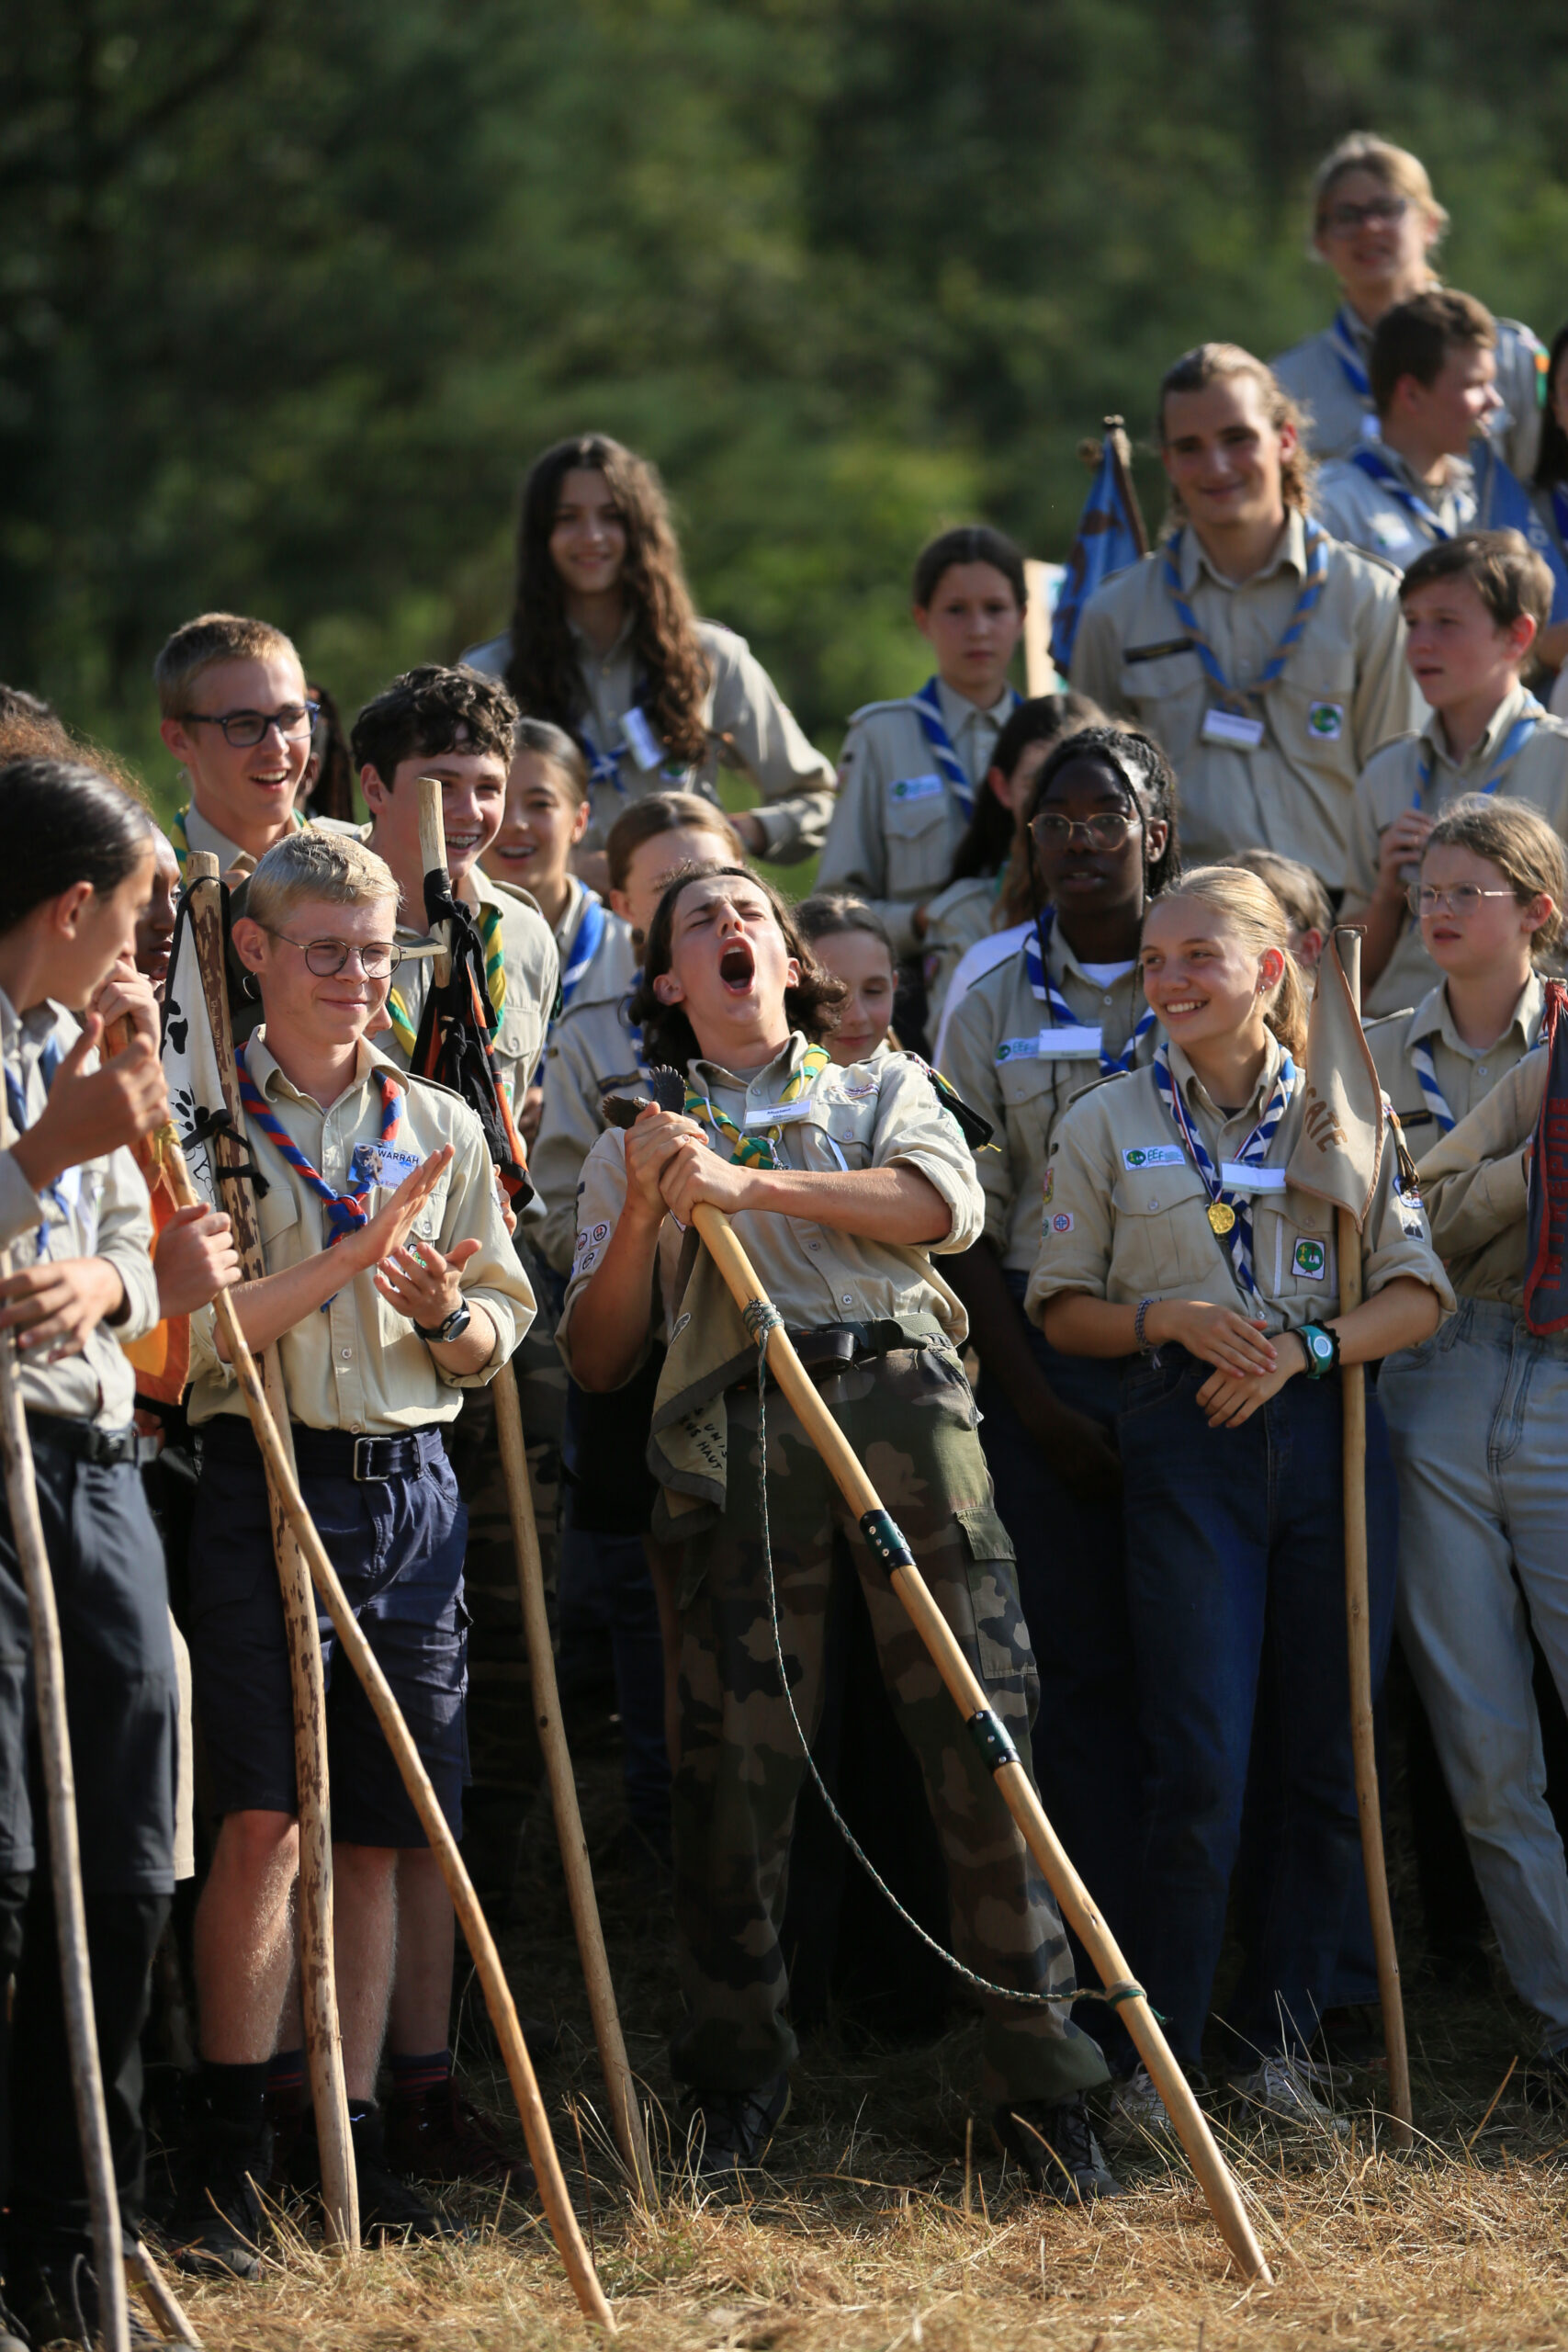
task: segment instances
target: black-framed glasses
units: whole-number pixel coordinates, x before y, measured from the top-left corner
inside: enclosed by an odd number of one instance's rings
[[[321,706],[312,701],[267,713],[244,709],[222,715],[187,712],[183,715],[182,724],[211,724],[220,728],[231,748],[253,748],[260,744],[275,725],[285,739],[310,733]]]
[[[1032,821],[1029,830],[1041,852],[1065,852],[1081,835],[1089,848],[1112,852],[1124,844],[1136,820],[1122,812],[1106,811],[1081,820],[1053,813],[1037,815]]]
[[[1420,885],[1409,885],[1406,895],[1412,913],[1422,919],[1432,918],[1441,910],[1463,920],[1474,914],[1483,899],[1513,899],[1517,893],[1508,889],[1486,889],[1472,884],[1461,884],[1447,888]]]
[[[294,947],[303,955],[308,969],[317,977],[334,977],[344,969],[351,957],[356,956],[365,978],[375,980],[389,978],[402,959],[402,951],[395,943],[353,943],[336,939],[321,939],[302,943],[265,924],[261,925],[270,935]]]
[[[1400,220],[1409,209],[1409,198],[1390,191],[1361,205],[1347,201],[1330,205],[1320,216],[1319,228],[1337,235],[1352,235],[1364,225],[1389,226]]]

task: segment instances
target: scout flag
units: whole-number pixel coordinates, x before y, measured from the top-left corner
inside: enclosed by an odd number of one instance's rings
[[[1552,580],[1552,601],[1548,623],[1554,626],[1568,616],[1568,568],[1555,541],[1537,512],[1530,496],[1488,439],[1478,439],[1471,447],[1478,511],[1472,528],[1494,530],[1511,528],[1518,531],[1547,566]]]
[[[213,1176],[208,1139],[223,1114],[224,1100],[201,978],[188,899],[182,893],[172,945],[164,1001],[162,1062],[170,1097],[171,1118],[195,1186],[213,1205],[223,1206],[220,1187]],[[223,891],[225,936],[228,926],[227,889]]]
[[[1540,1041],[1549,1057],[1529,1178],[1527,1241],[1524,1305],[1528,1326],[1532,1332],[1550,1335],[1568,1328],[1568,1021],[1562,1018],[1568,994],[1562,981],[1547,982]]]
[[[1148,552],[1148,539],[1130,473],[1130,448],[1120,416],[1107,417],[1094,479],[1058,590],[1049,650],[1052,661],[1064,678],[1067,676],[1079,617],[1091,594],[1114,573],[1123,571]]]
[[[1318,971],[1306,1046],[1303,1125],[1286,1173],[1289,1184],[1348,1212],[1362,1231],[1377,1186],[1386,1131],[1385,1101],[1339,955],[1337,932],[1326,942]]]

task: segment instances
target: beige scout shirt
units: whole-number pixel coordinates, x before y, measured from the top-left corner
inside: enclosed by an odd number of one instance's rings
[[[314,1429],[385,1435],[457,1419],[464,1389],[483,1387],[513,1352],[535,1317],[535,1300],[502,1220],[491,1159],[478,1120],[455,1093],[428,1080],[413,1080],[373,1047],[362,1045],[358,1076],[326,1110],[287,1080],[266,1046],[265,1025],[254,1032],[245,1049],[249,1074],[297,1147],[334,1189],[347,1191],[355,1147],[381,1141],[380,1070],[389,1070],[401,1094],[400,1124],[389,1148],[424,1159],[449,1142],[457,1154],[414,1227],[446,1251],[459,1238],[477,1238],[482,1246],[462,1270],[463,1295],[488,1313],[498,1335],[491,1360],[472,1374],[455,1375],[440,1367],[408,1319],[379,1296],[369,1271],[348,1280],[325,1309],[313,1309],[283,1336],[279,1346],[292,1419]],[[269,1274],[282,1272],[320,1252],[325,1245],[325,1204],[253,1122],[248,1145],[268,1184],[256,1211]],[[191,1422],[245,1412],[231,1367],[217,1355],[211,1306],[191,1317]],[[371,1209],[383,1204],[390,1186],[371,1193]]]
[[[830,1063],[802,1091],[806,1112],[779,1125],[773,1140],[780,1166],[820,1173],[907,1165],[926,1177],[950,1208],[953,1222],[947,1237],[924,1248],[904,1247],[850,1236],[807,1219],[764,1212],[739,1212],[732,1221],[766,1292],[791,1329],[818,1329],[835,1323],[920,1315],[933,1316],[957,1345],[967,1336],[967,1319],[961,1302],[935,1272],[930,1255],[962,1252],[979,1237],[985,1207],[971,1153],[952,1114],[942,1109],[923,1067],[902,1054],[892,1054],[878,1062],[840,1068]],[[626,1189],[624,1133],[611,1129],[603,1134],[585,1161],[576,1247],[558,1340],[570,1367],[571,1318],[622,1209]],[[749,1080],[700,1059],[691,1066],[690,1082],[744,1128],[748,1114],[777,1103],[807,1051],[807,1040],[796,1031],[783,1052]]]
[[[1539,1046],[1514,1065],[1452,1130],[1418,1160],[1418,1170],[1436,1242],[1460,1295],[1522,1308],[1528,1236],[1529,1162],[1527,1148],[1534,1141],[1550,1058]]]
[[[911,697],[864,706],[853,714],[840,755],[837,797],[818,873],[818,889],[851,892],[872,904],[886,923],[900,959],[918,954],[920,945],[910,922],[914,910],[947,887],[954,854],[969,821],[953,787],[942,774]],[[973,787],[978,791],[991,764],[998,737],[1019,703],[1010,686],[988,709],[982,709],[937,679],[936,692],[946,732]]]
[[[51,1193],[36,1195],[9,1150],[0,1153],[0,1247],[9,1248],[13,1270],[19,1272],[39,1262],[40,1227],[46,1236],[42,1255],[52,1260],[100,1256],[115,1268],[125,1290],[123,1319],[94,1328],[81,1351],[50,1364],[29,1352],[20,1358],[19,1384],[25,1409],[89,1421],[105,1430],[122,1430],[132,1419],[136,1378],[119,1343],[141,1338],[159,1319],[156,1281],[151,1259],[153,1227],[147,1189],[131,1152],[122,1148],[69,1169]],[[49,1095],[42,1069],[46,1047],[64,1057],[81,1035],[81,1024],[66,1009],[49,1001],[19,1017],[0,989],[0,1040],[6,1071],[20,1080],[28,1126],[41,1117]]]
[[[1376,892],[1381,836],[1388,825],[1419,801],[1428,815],[1438,816],[1459,796],[1482,790],[1489,781],[1510,732],[1532,699],[1523,687],[1517,687],[1498,707],[1477,745],[1459,763],[1450,754],[1439,713],[1430,710],[1421,732],[1383,746],[1370,762],[1354,792],[1343,921],[1355,921],[1365,912]],[[1495,791],[1528,802],[1568,840],[1568,724],[1542,713],[1530,738],[1502,772]],[[1441,977],[1422,943],[1419,922],[1406,914],[1391,962],[1365,995],[1366,1011],[1379,1015],[1418,1002]],[[1431,772],[1423,792],[1419,782],[1424,765]]]
[[[1478,508],[1472,469],[1461,458],[1450,458],[1443,485],[1428,485],[1398,452],[1380,444],[1379,457],[1393,471],[1404,491],[1437,519],[1434,528],[1385,484],[1350,458],[1332,460],[1320,470],[1314,484],[1313,512],[1333,537],[1393,563],[1403,571],[1428,548],[1475,526]]]
[[[608,783],[591,786],[592,817],[581,848],[602,850],[614,821],[634,802],[651,794],[683,787],[717,803],[716,775],[721,766],[749,774],[763,796],[755,814],[766,835],[765,857],[783,865],[802,862],[822,844],[830,813],[832,769],[807,737],[744,638],[716,623],[699,619],[695,628],[711,673],[701,717],[709,735],[709,751],[694,767],[670,762],[644,770],[631,747],[617,765],[618,789]],[[629,742],[623,718],[633,706],[640,678],[629,616],[615,645],[602,657],[573,623],[582,701],[574,721],[596,751],[606,754]],[[462,662],[502,678],[512,656],[509,632],[462,654]]]
[[[1315,457],[1328,459],[1348,455],[1361,440],[1377,437],[1377,423],[1370,393],[1361,397],[1350,387],[1329,329],[1325,329],[1276,357],[1269,366],[1285,390],[1308,412],[1309,447]],[[1535,465],[1540,429],[1540,360],[1546,356],[1536,335],[1521,322],[1497,319],[1496,384],[1504,406],[1494,417],[1491,432],[1512,471],[1524,481]],[[1347,303],[1341,307],[1366,372],[1373,332]]]
[[[1538,1042],[1545,996],[1540,978],[1531,975],[1501,1036],[1485,1048],[1472,1048],[1461,1038],[1451,1019],[1445,981],[1429,990],[1415,1012],[1367,1023],[1367,1040],[1381,1081],[1406,1135],[1411,1154],[1419,1161],[1435,1146],[1442,1132],[1410,1056],[1413,1047],[1424,1045],[1430,1054],[1434,1079],[1452,1121],[1461,1122]]]
[[[1082,1292],[1121,1306],[1179,1296],[1264,1314],[1271,1329],[1292,1329],[1340,1312],[1335,1215],[1329,1204],[1292,1188],[1255,1195],[1253,1269],[1261,1304],[1245,1299],[1229,1250],[1207,1222],[1208,1193],[1161,1099],[1152,1066],[1093,1089],[1067,1111],[1055,1136],[1038,1261],[1025,1298],[1026,1312],[1038,1322],[1046,1301],[1062,1292]],[[1396,1154],[1386,1149],[1363,1239],[1364,1285],[1369,1296],[1397,1277],[1410,1276],[1436,1291],[1447,1310],[1454,1302],[1418,1202],[1395,1192]],[[1252,1102],[1233,1119],[1214,1105],[1179,1046],[1170,1047],[1170,1071],[1214,1165],[1235,1157],[1264,1113],[1283,1056],[1274,1040]],[[1266,1167],[1285,1169],[1300,1136],[1305,1090],[1299,1083],[1266,1152]]]
[[[546,1052],[541,1119],[530,1160],[530,1173],[546,1207],[536,1243],[547,1262],[562,1276],[570,1272],[578,1222],[577,1199],[585,1159],[605,1127],[600,1106],[604,1091],[636,1086],[641,1072],[640,1034],[633,1031],[626,1007],[637,976],[637,961],[629,927],[612,915],[596,957],[549,1035]]]
[[[1079,1051],[1067,1057],[1040,1051],[1052,1035],[1050,1011],[1032,992],[1022,944],[973,984],[958,1005],[946,1033],[942,1069],[960,1096],[992,1123],[995,1145],[976,1154],[976,1170],[987,1199],[986,1231],[1008,1270],[1031,1273],[1040,1252],[1042,1186],[1055,1128],[1069,1103],[1101,1076],[1098,1054]],[[1047,972],[1079,1024],[1100,1031],[1107,1049],[1119,1057],[1148,1008],[1137,969],[1103,988],[1086,974],[1056,926],[1048,940]],[[1138,1059],[1151,1059],[1158,1033],[1152,1023],[1138,1046]]]
[[[236,866],[244,875],[254,869],[256,858],[221,833],[202,813],[193,802],[179,809],[168,831],[183,878],[190,854],[215,854],[219,860],[220,876],[226,878]],[[293,830],[305,830],[306,820],[294,812]]]
[[[1417,725],[1424,705],[1403,661],[1404,629],[1395,571],[1373,558],[1333,542],[1324,587],[1280,677],[1258,699],[1267,733],[1256,751],[1202,742],[1200,736],[1213,696],[1165,582],[1163,547],[1104,584],[1085,608],[1075,646],[1071,684],[1157,737],[1181,782],[1181,846],[1188,865],[1227,857],[1243,846],[1264,846],[1309,865],[1331,889],[1342,885],[1354,783],[1374,751],[1391,737]],[[1244,690],[1258,678],[1289,628],[1306,570],[1303,519],[1292,512],[1270,564],[1246,582],[1232,582],[1212,566],[1194,530],[1181,531],[1177,560],[1183,589],[1228,683]]]

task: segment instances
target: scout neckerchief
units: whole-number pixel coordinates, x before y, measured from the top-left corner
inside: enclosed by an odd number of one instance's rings
[[[1349,389],[1357,400],[1367,409],[1373,407],[1370,379],[1345,309],[1341,306],[1327,332],[1327,338]]]
[[[246,1114],[325,1205],[328,1250],[369,1221],[366,1199],[371,1188],[370,1179],[356,1192],[339,1193],[331,1187],[290,1136],[247,1072],[244,1046],[235,1049],[242,1102]],[[381,1096],[380,1144],[385,1147],[395,1138],[400,1124],[400,1088],[389,1070],[377,1070]]]
[[[687,1116],[705,1116],[716,1133],[731,1143],[731,1161],[746,1166],[773,1168],[779,1165],[772,1138],[777,1132],[778,1122],[761,1135],[747,1134],[705,1094],[695,1091],[688,1084],[685,1105]],[[780,1110],[798,1100],[808,1084],[813,1083],[830,1064],[831,1056],[818,1045],[807,1047],[799,1066],[771,1109]],[[760,1125],[768,1125],[764,1116],[757,1114]]]
[[[23,1080],[6,1065],[5,1071],[6,1094],[10,1124],[17,1138],[28,1128]],[[51,1089],[62,1058],[59,1044],[51,1037],[44,1042],[39,1057],[46,1092]],[[63,1222],[69,1216],[69,1204],[61,1177],[42,1187],[43,1196],[54,1205]],[[47,1221],[38,1228],[36,1252],[39,1261],[47,1260],[49,1253]]]
[[[1423,1041],[1411,1046],[1409,1057],[1427,1103],[1441,1134],[1448,1135],[1457,1123],[1438,1085],[1430,1044]]]
[[[943,779],[951,786],[966,822],[973,815],[975,788],[947,731],[938,695],[938,678],[934,674],[917,694],[909,697],[910,707],[915,710]],[[1011,709],[1016,709],[1021,699],[1015,690],[1010,689]]]
[[[1247,706],[1280,678],[1322,594],[1327,572],[1327,536],[1314,521],[1303,517],[1307,568],[1296,604],[1285,630],[1254,685],[1246,688],[1229,684],[1182,588],[1179,560],[1185,532],[1179,529],[1167,544],[1164,560],[1165,582],[1181,627],[1191,639],[1205,676],[1224,707],[1241,719],[1251,718]],[[1260,722],[1257,741],[1261,741]]]
[[[1038,916],[1035,926],[1023,942],[1023,955],[1029,984],[1036,1000],[1047,1004],[1052,1024],[1073,1028],[1079,1026],[1068,1002],[1050,978],[1047,960],[1049,944],[1055,921],[1055,909],[1047,907]],[[1154,1026],[1156,1016],[1151,1005],[1138,1021],[1121,1057],[1111,1054],[1101,1038],[1099,1054],[1101,1075],[1108,1077],[1132,1070],[1140,1043]]]
[[[1400,504],[1436,542],[1446,542],[1453,536],[1428,501],[1416,492],[1382,450],[1369,444],[1355,450],[1349,462],[1380,486],[1396,503]]]
[[[503,912],[500,906],[480,906],[479,921],[485,956],[486,985],[490,1009],[489,1026],[491,1040],[498,1033],[507,994],[503,956]],[[406,1056],[413,1056],[419,1028],[402,995],[394,988],[389,991],[387,1008],[395,1037]]]
[[[191,853],[186,822],[192,804],[187,803],[177,811],[168,830],[168,836],[174,848],[181,878],[185,878]],[[291,812],[294,831],[306,830],[307,820],[297,809]]]
[[[1483,784],[1469,788],[1485,796],[1495,792],[1507,768],[1530,741],[1540,720],[1547,715],[1540,702],[1528,693],[1521,712],[1511,727],[1489,775]],[[1421,808],[1435,768],[1436,750],[1430,740],[1425,738],[1417,758],[1417,788],[1414,807]]]
[[[1168,1045],[1163,1042],[1156,1049],[1153,1067],[1158,1090],[1210,1196],[1206,1215],[1213,1233],[1226,1244],[1239,1285],[1246,1295],[1256,1299],[1259,1294],[1254,1275],[1251,1212],[1248,1192],[1223,1180],[1227,1170],[1264,1168],[1268,1148],[1294,1091],[1298,1071],[1289,1052],[1285,1053],[1264,1115],[1244,1143],[1235,1158],[1216,1170],[1198,1132],[1189,1117],[1169,1068]]]

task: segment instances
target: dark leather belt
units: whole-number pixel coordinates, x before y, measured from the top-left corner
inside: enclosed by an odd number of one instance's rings
[[[150,1459],[156,1451],[156,1441],[143,1440],[132,1427],[107,1432],[82,1421],[39,1412],[27,1411],[26,1418],[30,1442],[35,1446],[50,1447],[97,1466],[109,1466]]]
[[[346,1477],[359,1483],[382,1482],[418,1476],[425,1464],[437,1458],[444,1451],[438,1426],[396,1435],[377,1435],[318,1430],[296,1423],[290,1424],[297,1464],[302,1474]],[[219,1451],[258,1452],[248,1420],[226,1414],[204,1425],[199,1432],[204,1445]]]
[[[817,1381],[831,1377],[860,1363],[876,1360],[898,1349],[927,1347],[941,1330],[932,1318],[929,1329],[909,1330],[897,1318],[881,1318],[868,1321],[833,1324],[807,1330],[786,1330],[804,1369]],[[756,1388],[755,1374],[732,1384],[739,1392]],[[776,1376],[770,1373],[770,1386],[776,1384]]]

